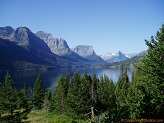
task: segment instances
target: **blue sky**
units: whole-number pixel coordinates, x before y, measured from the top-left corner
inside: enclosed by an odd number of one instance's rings
[[[57,38],[64,38],[67,42],[70,47],[71,48],[81,44],[82,45],[93,45],[95,52],[99,55],[104,54],[108,52],[118,52],[119,50],[125,53],[138,53],[142,51],[147,49],[144,40],[147,39],[149,40],[151,36],[154,36],[164,22],[164,0],[0,0],[0,27],[8,26],[12,26],[14,28],[21,26],[25,26],[31,29],[35,33],[41,30],[51,34]]]

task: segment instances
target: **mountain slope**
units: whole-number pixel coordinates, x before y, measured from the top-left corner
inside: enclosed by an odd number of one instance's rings
[[[78,45],[80,46],[75,46],[77,47],[70,49],[82,57],[86,58],[86,59],[90,60],[90,63],[95,64],[106,64],[106,63],[101,57],[96,54],[92,46],[84,45]]]
[[[0,59],[1,57],[0,64],[0,70],[4,70],[8,69],[11,70],[18,69],[16,70],[31,69],[37,69],[44,68],[43,65],[46,65],[46,67],[54,66],[54,68],[58,66],[56,66],[40,58],[35,55],[32,54],[25,49],[6,39],[1,39],[0,37]]]

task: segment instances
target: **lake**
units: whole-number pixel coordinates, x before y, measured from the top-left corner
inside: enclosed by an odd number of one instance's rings
[[[12,78],[15,83],[15,86],[18,88],[22,88],[24,85],[25,82],[26,87],[33,87],[36,79],[39,73],[40,74],[41,74],[43,78],[43,82],[46,88],[51,88],[49,89],[54,90],[54,88],[57,84],[57,82],[58,78],[61,74],[65,76],[66,74],[70,72],[75,73],[73,72],[79,71],[81,75],[83,75],[86,69],[88,72],[88,74],[93,75],[95,73],[99,78],[101,75],[105,75],[109,77],[108,78],[113,80],[115,84],[117,82],[119,77],[121,74],[120,70],[118,69],[99,69],[95,68],[81,69],[68,69],[62,68],[64,69],[57,69],[45,71],[8,71]],[[4,82],[5,78],[6,71],[0,71],[0,82]],[[131,73],[132,73],[129,69],[128,74],[130,79],[132,75]]]

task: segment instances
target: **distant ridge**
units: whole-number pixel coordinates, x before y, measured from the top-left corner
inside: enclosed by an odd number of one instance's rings
[[[111,63],[106,64],[102,66],[99,67],[103,68],[121,68],[122,65],[127,68],[134,69],[134,64],[138,64],[143,57],[147,52],[148,51],[142,51],[142,52],[136,55],[131,58],[127,59],[123,61]]]
[[[108,62],[108,63],[119,62],[127,59],[129,58],[125,56],[127,55],[125,55],[120,51],[114,54],[115,53],[109,53],[101,56],[101,58]]]

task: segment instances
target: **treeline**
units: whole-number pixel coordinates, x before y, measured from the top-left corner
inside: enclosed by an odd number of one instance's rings
[[[155,119],[162,122],[164,115],[164,24],[162,27],[157,33],[155,37],[151,37],[150,41],[145,41],[148,48],[148,52],[136,67],[136,69],[133,73],[132,80],[130,83],[127,73],[126,69],[123,71],[116,84],[106,76],[104,75],[99,78],[95,75],[88,75],[86,70],[83,76],[78,72],[74,73],[74,75],[68,73],[66,76],[61,75],[58,80],[58,85],[55,87],[53,95],[50,90],[45,88],[43,84],[43,80],[41,75],[38,75],[33,89],[26,89],[26,87],[20,90],[16,89],[13,85],[12,77],[7,73],[5,78],[5,82],[0,84],[0,122],[17,122],[21,122],[32,109],[41,109],[45,111],[54,112],[57,114],[62,114],[67,115],[76,119],[91,119],[92,117],[92,122],[99,122],[103,123],[114,122],[128,122],[127,119]]]
[[[83,76],[78,72],[74,73],[74,75],[68,73],[66,76],[61,75],[58,80],[58,85],[55,87],[53,95],[50,90],[45,88],[43,84],[43,80],[41,75],[38,75],[34,84],[34,89],[27,89],[25,86],[23,89],[19,90],[14,87],[14,83],[9,73],[6,74],[4,83],[1,83],[0,90],[0,121],[3,122],[21,122],[22,120],[27,118],[27,115],[31,110],[40,109],[47,112],[54,112],[57,114],[62,114],[67,115],[75,119],[87,119],[85,120],[91,119],[91,108],[93,107],[95,117],[94,121],[99,120],[106,122],[105,120],[116,121],[120,121],[121,116],[128,116],[124,109],[121,109],[122,101],[125,102],[124,97],[127,93],[127,88],[131,86],[126,72],[122,74],[118,81],[116,86],[113,81],[109,79],[105,75],[100,77],[100,80],[95,74],[91,76],[87,74],[86,70]],[[105,115],[100,118],[95,116],[99,116],[100,115]],[[110,117],[108,113],[110,113]]]

